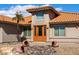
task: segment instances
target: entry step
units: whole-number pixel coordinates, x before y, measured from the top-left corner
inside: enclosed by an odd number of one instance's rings
[[[45,43],[47,42],[32,42],[31,45],[42,46],[48,45]]]
[[[43,46],[50,45],[50,43],[44,42],[31,42],[30,45],[32,46],[36,45],[34,46]]]

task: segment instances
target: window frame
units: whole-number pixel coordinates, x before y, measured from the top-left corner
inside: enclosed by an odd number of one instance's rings
[[[34,26],[34,36],[36,36],[36,26]]]
[[[38,21],[42,21],[44,18],[44,13],[42,12],[37,12],[36,15],[36,17]],[[41,15],[38,14],[42,14],[42,18]],[[41,20],[40,18],[41,16]]]
[[[65,26],[63,25],[55,25],[54,28],[54,36],[65,36],[66,34],[65,30]],[[60,32],[61,26],[64,27],[64,35],[60,35]],[[58,27],[58,35],[55,35],[55,27]]]
[[[31,30],[30,26],[25,26],[27,27],[24,27],[23,31],[24,33],[25,38],[26,37],[30,37],[31,35]],[[29,34],[30,31],[30,36]]]

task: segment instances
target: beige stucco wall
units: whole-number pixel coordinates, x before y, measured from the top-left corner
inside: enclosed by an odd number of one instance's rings
[[[78,26],[74,24],[68,24],[70,25],[65,25],[65,36],[54,36],[54,30],[53,25],[50,29],[50,41],[54,41],[53,40],[60,42],[79,42],[79,26]]]
[[[17,25],[7,24],[1,24],[2,28],[2,42],[7,42],[18,41],[16,37],[16,31],[17,33],[16,26]]]
[[[49,20],[49,18],[48,14],[44,14],[44,16],[42,20],[40,21],[38,20],[36,15],[32,15],[32,23],[33,27],[35,25],[46,25]]]
[[[49,14],[44,14],[44,16],[45,22],[47,26],[46,31],[46,35],[47,39],[45,40],[49,41],[49,23],[50,17],[49,19]]]
[[[0,27],[0,42],[2,42],[2,27]]]
[[[1,40],[0,38],[0,43],[5,42],[14,42],[19,41],[17,38],[17,30],[16,25],[3,23],[1,24],[0,25],[2,28],[0,30],[0,34],[1,38],[0,36]],[[25,32],[21,29],[23,28],[19,29],[22,30],[20,34],[20,37],[23,37],[24,33]],[[27,36],[26,38],[28,41],[32,41],[31,37],[32,38],[31,36]],[[32,32],[31,33],[32,35]]]

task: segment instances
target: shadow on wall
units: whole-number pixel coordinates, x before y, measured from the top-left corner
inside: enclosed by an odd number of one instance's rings
[[[9,26],[4,26],[2,27],[4,32],[7,34],[17,34],[17,29],[15,25],[11,26],[13,25],[7,25]],[[22,31],[21,28],[19,33],[20,35]]]
[[[17,37],[17,30],[16,25],[9,25],[3,24],[2,27],[3,31],[3,35],[8,38],[10,38],[14,36],[18,41],[22,41],[21,38],[22,37]],[[22,29],[21,28],[19,34],[23,33],[22,32]]]

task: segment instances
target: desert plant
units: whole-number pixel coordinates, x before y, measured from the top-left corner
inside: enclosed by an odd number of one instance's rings
[[[18,12],[16,12],[15,17],[12,18],[12,20],[16,20],[17,22],[17,36],[18,42],[20,39],[19,35],[20,31],[19,22],[22,20],[24,20],[23,15]]]
[[[58,47],[59,45],[58,46],[56,41],[52,41],[52,47]]]
[[[28,41],[25,41],[23,42],[24,46],[27,46],[25,47],[29,46],[29,42]]]
[[[21,36],[21,41],[22,43],[25,39],[26,41],[26,37],[24,36],[22,38]]]

